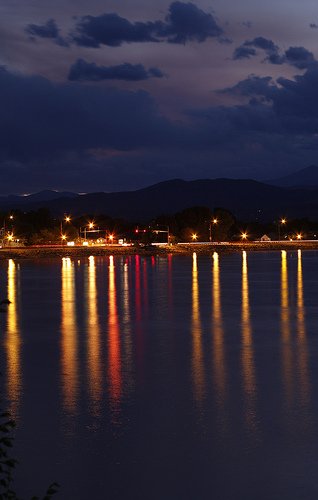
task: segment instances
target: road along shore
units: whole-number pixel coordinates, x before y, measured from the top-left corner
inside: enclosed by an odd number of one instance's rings
[[[210,243],[190,243],[160,246],[150,246],[144,247],[108,245],[106,246],[77,246],[73,247],[61,246],[11,247],[0,248],[0,260],[11,259],[30,259],[64,257],[77,258],[93,256],[126,255],[151,255],[182,254],[190,254],[194,252],[201,254],[210,254],[214,252],[222,253],[226,253],[242,251],[255,251],[304,250],[318,250],[318,241],[281,241],[259,242],[224,242],[218,243],[214,242]]]

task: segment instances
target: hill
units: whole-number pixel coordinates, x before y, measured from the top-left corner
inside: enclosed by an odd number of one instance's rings
[[[282,187],[299,187],[314,188],[318,187],[318,167],[314,165],[310,166],[302,169],[277,179],[271,180],[267,182],[269,184]]]
[[[217,207],[224,207],[233,212],[238,218],[251,221],[257,219],[265,221],[272,221],[282,216],[293,217],[308,217],[312,219],[318,219],[318,189],[291,189],[274,186],[251,180],[242,180],[224,179],[187,181],[177,179],[163,182],[135,191],[108,193],[91,193],[83,195],[63,196],[49,200],[39,200],[34,198],[23,201],[23,210],[33,210],[44,206],[50,209],[53,214],[60,217],[65,213],[70,213],[74,216],[86,214],[104,214],[116,218],[123,218],[133,221],[148,221],[161,214],[171,214],[192,206],[207,206],[212,210]],[[10,206],[6,205],[6,209],[21,208],[20,201],[12,202]],[[0,207],[4,208],[0,198]]]

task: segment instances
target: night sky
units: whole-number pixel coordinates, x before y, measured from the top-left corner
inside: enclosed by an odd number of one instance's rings
[[[317,162],[318,136],[318,12],[316,0],[221,0],[192,2],[145,0],[2,0],[0,8],[0,103],[0,194],[35,192],[45,188],[81,192],[135,189],[173,178],[193,179],[218,177],[271,179]]]

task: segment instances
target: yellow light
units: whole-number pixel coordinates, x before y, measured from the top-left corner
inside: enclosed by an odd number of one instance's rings
[[[197,240],[197,236],[198,237],[196,233],[193,233],[192,236],[191,235],[193,241]]]
[[[299,241],[302,237],[301,233],[298,233],[297,236],[297,238]]]
[[[89,225],[89,229],[95,228],[94,227],[94,222],[90,222]]]
[[[12,241],[13,239],[13,234],[8,234],[7,238],[9,240],[7,241]]]
[[[245,232],[241,234],[241,238],[244,240],[247,239],[247,233]]]
[[[286,224],[286,219],[284,218],[283,219],[282,218],[280,222],[282,223],[280,224]]]
[[[112,241],[114,237],[113,234],[110,234],[109,236],[109,240],[111,240]]]
[[[62,234],[64,235],[61,235],[61,239],[64,240],[66,240],[67,236],[66,238],[66,235]]]
[[[215,217],[213,220],[213,224],[217,224],[218,222],[218,221]]]
[[[66,216],[65,218],[65,222],[70,222],[71,220],[70,216]]]
[[[14,216],[12,214],[11,216],[10,214],[9,219],[13,220]]]

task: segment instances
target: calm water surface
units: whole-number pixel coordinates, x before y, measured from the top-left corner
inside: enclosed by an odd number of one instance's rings
[[[23,498],[40,493],[54,479],[62,485],[57,499],[164,500],[317,500],[318,489],[318,253],[297,251],[204,256],[128,257],[10,261],[0,262],[0,291],[12,301],[7,314],[0,314],[2,393],[18,424],[14,452],[20,463],[17,472],[17,488]]]

